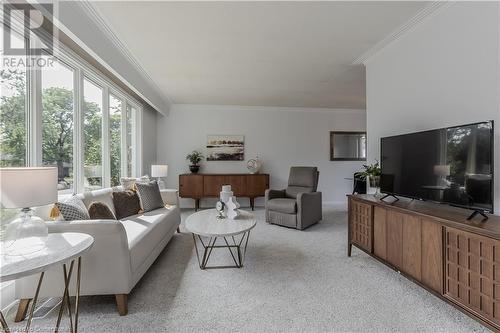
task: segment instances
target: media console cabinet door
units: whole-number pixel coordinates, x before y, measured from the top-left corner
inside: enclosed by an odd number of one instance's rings
[[[422,250],[421,222],[419,218],[411,215],[405,215],[403,222],[402,235],[403,243],[402,241],[403,271],[418,280],[421,280]]]
[[[425,219],[421,219],[422,241],[422,265],[421,278],[423,283],[427,286],[440,294],[443,294],[443,254],[442,250],[443,236],[443,227],[438,223]]]
[[[187,198],[201,198],[203,195],[203,176],[201,175],[189,174],[191,175],[179,175],[179,196]]]
[[[373,243],[374,254],[380,258],[386,260],[387,258],[387,253],[386,249],[387,245],[387,240],[386,236],[387,236],[386,226],[387,210],[384,208],[378,206],[374,206],[374,224],[373,229],[374,238]]]
[[[403,226],[404,215],[400,213],[390,210],[388,210],[387,215],[386,225],[387,235],[387,261],[394,266],[399,269],[403,268]]]
[[[351,233],[351,242],[357,245],[367,251],[371,253],[372,251],[372,205],[359,202],[360,201],[353,200],[351,203],[350,221],[351,225],[350,231]]]
[[[452,228],[446,226],[445,233],[445,249],[446,253],[445,260],[445,296],[482,317],[500,329],[500,241]]]

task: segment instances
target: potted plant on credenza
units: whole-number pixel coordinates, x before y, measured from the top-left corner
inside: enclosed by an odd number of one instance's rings
[[[373,194],[374,193],[378,193],[380,185],[380,180],[381,170],[379,162],[376,159],[376,162],[371,164],[367,164],[363,165],[363,169],[364,169],[360,174],[361,178],[366,180],[367,184],[367,193]],[[375,189],[375,192],[369,190],[371,189]]]
[[[198,173],[198,172],[200,168],[199,162],[200,163],[204,157],[201,153],[201,152],[194,150],[194,151],[187,155],[186,158],[190,163],[189,168],[192,173]]]

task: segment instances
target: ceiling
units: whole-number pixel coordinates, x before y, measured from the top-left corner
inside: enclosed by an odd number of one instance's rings
[[[365,72],[363,65],[353,65],[353,61],[410,19],[425,6],[426,2],[204,2],[113,1],[109,2],[99,2],[92,3],[109,27],[136,59],[164,94],[176,104],[200,104],[364,109],[366,104],[365,89]]]

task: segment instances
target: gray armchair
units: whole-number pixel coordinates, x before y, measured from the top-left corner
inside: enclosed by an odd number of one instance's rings
[[[265,197],[265,209],[266,221],[270,223],[302,230],[318,222],[322,219],[322,193],[317,191],[319,173],[316,167],[291,167],[289,177],[287,190],[266,190]]]

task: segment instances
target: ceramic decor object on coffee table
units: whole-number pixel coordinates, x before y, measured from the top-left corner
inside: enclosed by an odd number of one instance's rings
[[[55,329],[56,333],[60,325],[63,311],[67,308],[70,320],[70,332],[77,332],[78,324],[81,266],[81,256],[91,248],[94,242],[94,238],[88,234],[80,233],[50,233],[47,237],[43,238],[30,237],[6,242],[1,242],[0,265],[0,282],[5,282],[36,274],[40,274],[26,325],[25,331],[29,333],[39,292],[43,282],[44,272],[53,267],[61,265],[64,278],[64,286],[63,297]],[[77,262],[75,310],[73,318],[69,295],[69,286],[75,262]],[[10,332],[2,315],[0,319],[3,328],[5,332]],[[34,250],[29,252],[30,247]],[[23,251],[19,251],[22,247]]]
[[[256,226],[256,220],[253,214],[249,212],[240,210],[240,216],[234,220],[226,218],[221,219],[217,217],[218,213],[215,209],[201,211],[194,213],[187,218],[185,224],[186,229],[192,233],[197,257],[200,269],[221,268],[242,268],[243,266],[251,230]],[[206,266],[213,250],[218,248],[227,248],[235,264],[232,266]],[[220,246],[215,243],[220,239],[224,240]]]

